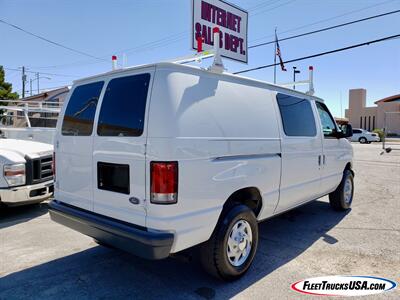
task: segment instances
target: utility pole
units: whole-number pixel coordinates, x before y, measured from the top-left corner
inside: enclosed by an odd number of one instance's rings
[[[275,40],[274,55],[274,84],[276,84],[276,64],[277,48],[277,27],[275,27]]]
[[[40,92],[39,83],[39,74],[37,71],[36,75],[37,85],[37,94],[41,93]]]
[[[33,95],[32,90],[32,84],[33,80],[31,78],[30,80],[30,96],[32,96]]]
[[[293,67],[293,84],[294,82],[293,87],[294,91],[296,88],[295,84],[296,80],[296,74],[299,74],[300,72],[300,70],[295,70],[298,68],[294,66]]]
[[[25,68],[23,65],[22,70],[22,98],[25,98],[25,87],[26,79]]]

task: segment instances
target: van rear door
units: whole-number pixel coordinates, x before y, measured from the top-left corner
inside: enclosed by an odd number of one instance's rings
[[[56,162],[56,186],[55,195],[57,200],[91,211],[93,207],[92,172],[92,154],[93,150],[92,146],[93,140],[94,122],[97,105],[104,83],[103,81],[90,82],[92,83],[83,84],[73,87],[69,98],[62,114],[63,118],[61,122],[58,126],[55,144]]]
[[[106,88],[96,122],[97,126],[93,144],[93,192],[94,212],[141,226],[145,226],[145,219],[146,215],[145,204],[146,178],[145,174],[146,168],[146,139],[147,135],[146,124],[146,118],[151,88],[151,82],[154,72],[154,68],[145,68],[129,74],[117,75],[111,78],[106,84]]]

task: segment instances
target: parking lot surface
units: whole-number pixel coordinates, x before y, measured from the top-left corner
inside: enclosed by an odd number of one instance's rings
[[[305,278],[328,275],[368,275],[385,277],[399,282],[400,256],[400,151],[395,149],[390,153],[381,155],[381,144],[364,145],[353,144],[355,153],[354,164],[356,190],[351,211],[343,213],[334,212],[330,209],[327,196],[290,212],[266,221],[260,224],[260,243],[254,263],[247,274],[240,280],[232,283],[225,283],[210,277],[202,271],[195,259],[171,258],[160,261],[147,261],[119,251],[99,246],[90,238],[50,221],[46,204],[2,210],[0,219],[0,299],[75,299],[122,298],[145,299],[165,298],[182,299],[224,299],[234,297],[238,299],[291,299],[305,297],[289,289],[292,283]],[[400,299],[400,293],[398,288],[394,291],[374,296],[367,296],[362,299]]]

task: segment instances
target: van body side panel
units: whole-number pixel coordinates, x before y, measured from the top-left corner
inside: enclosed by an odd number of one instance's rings
[[[325,156],[325,162],[324,167],[322,173],[321,181],[321,185],[322,193],[325,194],[329,193],[335,190],[341,182],[346,164],[352,160],[352,150],[351,146],[347,140],[343,138],[341,139],[329,139],[325,138],[323,141],[323,152]]]
[[[184,73],[166,69],[157,69],[154,84],[148,124],[147,169],[150,161],[178,161],[179,171],[178,203],[173,205],[159,205],[148,203],[146,223],[147,228],[162,230],[172,230],[176,233],[172,252],[176,252],[207,240],[214,229],[225,201],[237,190],[248,187],[256,187],[261,193],[263,200],[262,212],[257,216],[261,219],[272,214],[279,197],[280,165],[280,141],[276,116],[273,104],[273,94],[269,90],[241,84],[239,80],[223,80],[215,74],[192,72]],[[146,189],[146,199],[150,199],[149,189]]]

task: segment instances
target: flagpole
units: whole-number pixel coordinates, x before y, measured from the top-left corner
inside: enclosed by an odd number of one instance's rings
[[[277,27],[275,27],[275,40],[274,55],[274,84],[276,84],[276,60],[277,44]]]

